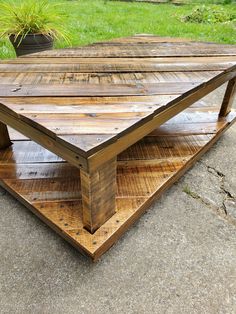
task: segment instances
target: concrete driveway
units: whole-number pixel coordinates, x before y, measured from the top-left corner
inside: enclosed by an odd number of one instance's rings
[[[217,314],[236,313],[236,126],[233,126],[216,144],[181,180],[165,193],[151,208],[98,263],[94,264],[80,254],[45,225],[27,209],[0,188],[0,313],[87,313],[91,314],[122,313],[198,313]],[[221,102],[222,90],[207,98],[212,102]]]

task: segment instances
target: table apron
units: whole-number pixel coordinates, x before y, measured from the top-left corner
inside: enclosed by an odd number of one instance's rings
[[[93,171],[97,168],[117,155],[150,133],[155,129],[190,106],[197,101],[201,99],[225,83],[235,78],[236,76],[236,65],[230,69],[220,74],[209,81],[194,89],[188,92],[171,102],[164,111],[162,111],[153,116],[150,120],[143,124],[139,127],[130,131],[130,132],[121,137],[117,139],[117,141],[108,146],[103,149],[92,155],[88,159],[88,167],[89,171]]]
[[[87,159],[81,156],[75,152],[66,147],[48,135],[29,125],[25,122],[21,120],[16,118],[8,113],[4,112],[0,108],[0,121],[18,131],[27,137],[28,137],[45,148],[67,161],[71,164],[86,171],[88,170]]]

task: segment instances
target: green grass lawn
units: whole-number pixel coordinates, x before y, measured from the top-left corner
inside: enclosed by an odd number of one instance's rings
[[[78,46],[98,41],[110,39],[116,37],[124,37],[139,33],[149,33],[166,36],[184,37],[199,40],[212,41],[222,43],[236,43],[236,33],[235,24],[231,23],[217,24],[206,24],[184,23],[179,20],[181,16],[190,12],[195,5],[190,4],[182,6],[177,6],[169,4],[164,4],[156,5],[145,3],[126,2],[95,0],[50,0],[60,3],[60,8],[66,15],[64,25],[68,31],[71,42],[71,46]],[[14,57],[14,52],[8,40],[0,40],[0,58],[7,58]],[[227,10],[236,12],[236,5],[223,5]],[[56,43],[56,47],[67,47],[68,43],[61,41]]]

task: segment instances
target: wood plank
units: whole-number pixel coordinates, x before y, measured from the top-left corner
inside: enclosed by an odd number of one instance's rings
[[[46,179],[65,178],[78,179],[80,177],[80,173],[79,169],[65,162],[59,162],[55,158],[54,162],[50,159],[47,153],[44,154],[47,156],[40,157],[34,149],[33,155],[31,152],[31,156],[26,156],[27,160],[22,157],[22,153],[17,150],[13,157],[17,158],[18,163],[17,164],[12,160],[8,159],[6,154],[0,161],[2,166],[0,169],[0,176],[2,179],[15,180],[35,180],[34,182]],[[32,148],[32,144],[28,142],[26,147]],[[36,160],[33,159],[34,155]]]
[[[222,119],[214,122],[208,122],[202,123],[204,122],[194,123],[187,123],[179,124],[171,123],[167,123],[161,126],[155,130],[151,132],[148,136],[159,136],[161,135],[163,137],[176,135],[177,136],[185,134],[188,135],[209,134],[214,134],[218,128],[222,126],[223,127],[225,123]]]
[[[43,99],[40,97],[30,97],[24,98],[20,97],[4,98],[0,98],[0,103],[4,104],[5,106],[4,110],[8,110],[9,113],[17,117],[20,114],[36,114],[44,112],[45,114],[60,113],[79,113],[83,114],[104,113],[113,113],[146,112],[155,110],[167,104],[180,96],[180,93],[175,95],[163,95],[141,96],[132,96],[110,97],[75,97],[71,98],[67,97],[44,97]],[[197,101],[190,107],[197,107],[199,108],[208,107],[207,102]]]
[[[132,47],[134,50],[138,49],[142,51],[147,49],[146,48],[152,47],[158,49],[167,48],[171,47],[174,53],[178,48],[182,48],[182,46],[185,50],[189,49],[199,48],[199,50],[204,49],[219,49],[219,44],[215,42],[195,41],[189,40],[191,41],[185,40],[181,41],[181,39],[173,38],[168,41],[164,38],[164,40],[159,40],[162,38],[156,38],[160,41],[158,43],[153,37],[148,36],[143,40],[144,37],[139,37],[138,42],[134,42],[116,41],[112,41],[96,43],[89,44],[86,48],[92,48],[96,47],[100,48],[104,48],[106,47],[111,49],[117,47],[122,49],[125,47],[129,51]],[[221,48],[235,48],[234,44],[220,44]]]
[[[0,158],[0,162],[3,162],[4,160],[8,163],[9,163],[13,164],[16,159],[19,164],[29,164],[33,159],[33,163],[46,163],[51,162],[56,163],[63,162],[63,159],[59,157],[55,154],[44,148],[36,143],[32,141],[14,141],[14,145],[11,146],[1,152]]]
[[[41,202],[54,201],[81,200],[81,187],[79,178],[57,178],[56,180],[51,178],[45,179],[44,180],[36,179],[19,180],[9,179],[4,179],[5,184],[10,185],[13,190],[18,190],[20,194],[31,202]]]
[[[119,84],[142,83],[171,82],[183,82],[202,81],[210,79],[219,74],[219,71],[199,71],[195,72],[189,71],[191,72],[152,72],[110,73],[109,72],[105,73],[69,73],[71,72],[63,73],[44,73],[38,72],[34,73],[20,72],[0,73],[0,84],[75,84],[79,83],[98,84],[110,83],[111,84]]]
[[[110,43],[110,42],[119,44],[136,43],[140,44],[147,43],[158,43],[158,44],[162,42],[165,43],[169,43],[182,42],[180,43],[192,42],[192,39],[187,38],[171,37],[158,36],[153,34],[136,34],[133,36],[118,38],[113,38],[108,41],[97,42],[96,44],[103,44]]]
[[[142,111],[152,109],[148,107],[155,105],[159,106],[165,104],[181,95],[177,94],[175,95],[165,95],[133,96],[97,97],[72,97],[74,98],[66,97],[29,97],[25,98],[17,97],[13,97],[9,98],[5,97],[0,98],[0,102],[6,105],[11,112],[13,116],[15,111],[18,113],[26,111],[26,113],[30,112],[35,113],[46,112],[51,113],[56,112],[52,110],[58,110],[59,112],[84,113],[105,112],[109,112],[110,108],[113,113],[116,107],[117,112],[123,112],[123,108],[127,108],[126,112],[133,112],[141,110]],[[31,107],[35,105],[36,106],[32,108],[32,112]],[[39,109],[42,107],[42,110]],[[36,108],[38,109],[36,112]]]
[[[49,52],[41,52],[39,57],[45,56],[56,57],[61,56],[59,57],[79,58],[77,57],[90,58],[110,58],[137,57],[141,58],[146,57],[172,57],[193,56],[197,57],[202,56],[213,56],[211,57],[220,56],[229,56],[236,55],[236,50],[234,45],[227,45],[226,47],[222,44],[220,50],[218,45],[208,45],[204,44],[184,43],[185,44],[177,43],[172,43],[171,46],[172,49],[168,49],[171,44],[165,43],[160,43],[157,45],[149,45],[142,44],[142,46],[138,45],[138,46],[132,44],[119,46],[120,45],[113,45],[111,44],[107,46],[99,45],[92,45],[85,47],[68,48],[64,49],[57,50],[53,50]]]
[[[139,64],[141,60],[143,64],[144,63],[167,64],[184,63],[188,64],[197,63],[207,64],[210,63],[215,64],[227,62],[236,62],[236,55],[222,56],[216,56],[212,57],[207,55],[201,56],[196,56],[170,57],[146,57],[142,58],[138,57],[133,58],[127,57],[121,59],[118,57],[112,58],[108,58],[104,56],[98,58],[88,57],[82,58],[78,57],[70,58],[68,56],[64,57],[60,56],[62,51],[61,48],[58,52],[58,56],[52,57],[35,58],[35,54],[30,54],[30,55],[18,58],[5,60],[1,60],[1,64],[16,65],[39,65],[55,64],[56,65],[79,65],[88,64],[95,65],[97,64],[106,65],[109,60],[109,65],[116,64]],[[230,47],[234,49],[236,51],[235,45]],[[151,47],[147,47],[147,49],[151,50]],[[96,45],[95,50],[99,49]],[[129,46],[132,51],[134,48]],[[219,45],[217,45],[218,51],[219,49]],[[84,50],[84,46],[80,49]],[[54,50],[49,53],[51,53],[56,50]],[[196,46],[199,48],[199,45]],[[96,73],[96,71],[93,72]]]
[[[122,59],[110,64],[105,59],[103,63],[98,60],[97,59],[97,63],[91,63],[88,58],[87,63],[73,64],[53,64],[53,62],[50,64],[36,64],[38,63],[30,64],[0,64],[0,72],[5,73],[13,73],[17,72],[26,73],[61,73],[61,74],[70,72],[71,73],[103,73],[138,72],[172,72],[209,71],[222,71],[234,65],[235,65],[235,61],[229,57],[228,61],[220,62],[216,62],[210,61],[204,64],[202,61],[194,62],[187,62],[181,61],[173,63],[159,63],[158,60],[151,61],[150,59],[140,61],[138,58],[136,63],[133,59],[123,61]]]
[[[198,151],[200,147],[204,146],[209,140],[212,135],[210,134],[201,134],[197,135],[185,135],[185,141],[182,141],[182,135],[178,136],[173,136],[169,135],[168,137],[157,136],[148,136],[138,142],[127,149],[119,155],[119,160],[129,160],[130,158],[140,160],[150,160],[159,155],[164,158],[179,157],[186,157],[190,156]]]
[[[179,82],[169,83],[159,82],[161,83],[123,84],[82,84],[82,83],[74,85],[63,84],[45,85],[42,84],[38,85],[27,84],[23,85],[13,84],[0,84],[0,97],[43,97],[48,97],[52,96],[56,97],[67,96],[75,97],[80,96],[124,96],[131,95],[129,96],[148,95],[155,95],[178,94],[183,93],[201,84],[201,82]]]

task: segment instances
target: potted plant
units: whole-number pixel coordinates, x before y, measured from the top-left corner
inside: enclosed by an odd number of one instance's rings
[[[57,12],[58,4],[49,3],[47,0],[26,0],[16,1],[18,0],[11,2],[0,2],[0,38],[8,37],[15,48],[16,55],[19,56],[40,51],[52,49],[53,47],[54,40],[60,37],[64,39],[68,42],[68,37],[62,27],[63,23],[62,15]]]

